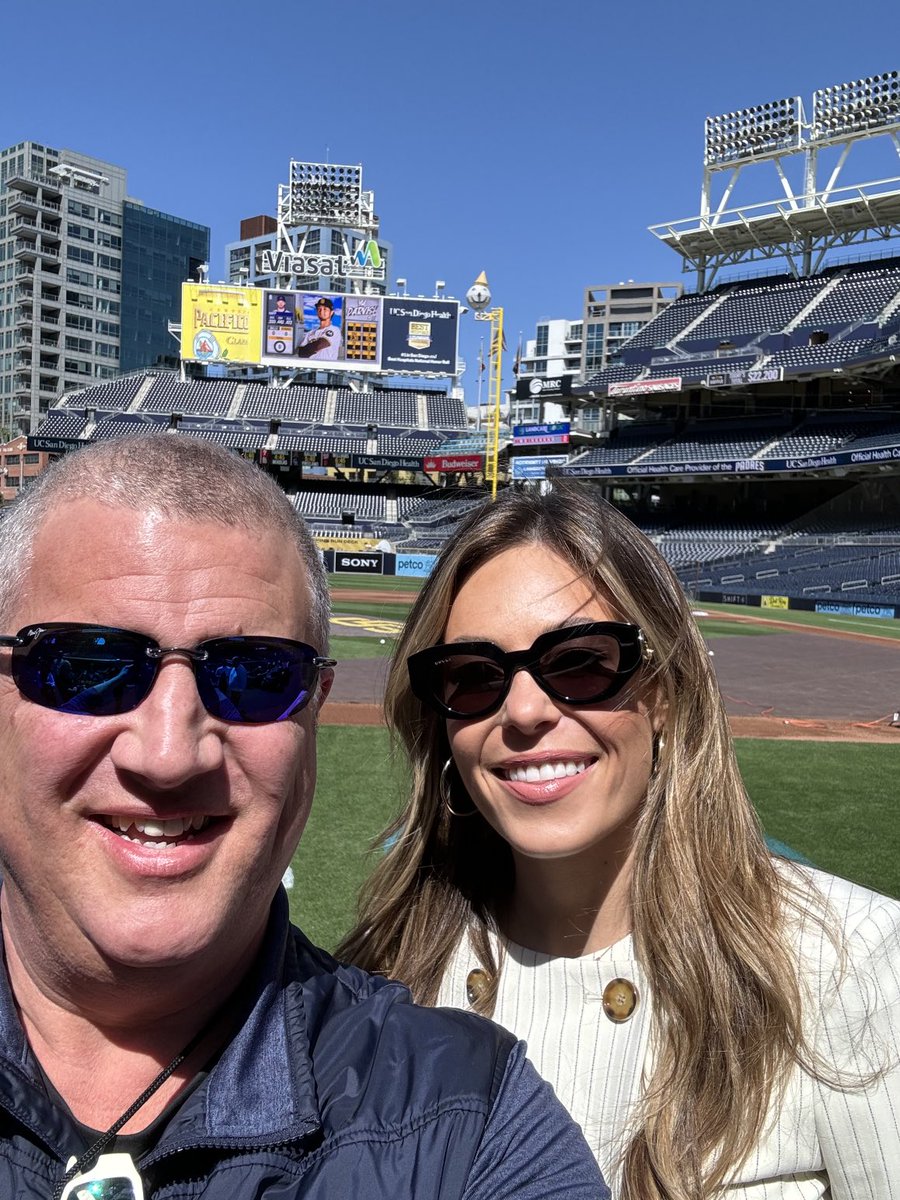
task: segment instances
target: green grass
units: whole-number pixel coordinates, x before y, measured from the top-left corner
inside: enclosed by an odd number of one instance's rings
[[[382,575],[358,575],[338,573],[331,573],[327,576],[332,589],[367,591],[373,590],[416,595],[420,589],[424,581],[418,578]]]
[[[726,620],[717,620],[713,618],[703,618],[698,621],[699,629],[705,638],[714,638],[726,636],[767,636],[780,634],[782,630],[764,626]]]
[[[340,661],[353,659],[387,657],[393,652],[394,638],[388,636],[380,637],[353,637],[331,636],[330,641],[330,655]]]
[[[370,872],[374,860],[369,853],[369,846],[401,806],[404,789],[400,770],[389,757],[387,732],[381,727],[321,726],[318,737],[318,787],[310,819],[293,862],[295,885],[289,892],[292,918],[314,942],[332,950],[352,923],[358,890]]]
[[[741,769],[768,834],[807,856],[816,865],[890,895],[900,897],[900,858],[897,854],[896,811],[897,752],[894,746],[738,739],[737,751]],[[295,885],[290,894],[292,917],[314,941],[332,949],[352,924],[357,891],[376,861],[367,850],[403,803],[403,768],[390,759],[387,732],[381,727],[321,727],[319,734],[319,785],[310,821],[294,861]]]
[[[741,771],[767,833],[806,855],[815,865],[885,893],[900,898],[900,861],[897,851],[896,783],[898,759],[895,746],[876,744],[817,743],[788,740],[737,739],[736,745]]]
[[[402,622],[406,619],[410,610],[409,604],[398,603],[389,601],[382,602],[374,601],[353,601],[339,600],[333,603],[333,608],[335,615],[347,614],[365,616],[377,620],[387,619]]]

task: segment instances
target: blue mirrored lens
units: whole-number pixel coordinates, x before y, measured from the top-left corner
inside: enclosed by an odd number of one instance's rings
[[[203,704],[211,714],[225,720],[253,723],[264,723],[282,720],[303,708],[311,697],[317,674],[315,663],[316,652],[312,647],[285,639],[232,637],[210,640],[201,644],[207,658],[195,663],[197,684]]]
[[[12,659],[13,678],[23,694],[34,702],[63,712],[91,715],[109,715],[131,711],[147,697],[155,678],[156,664],[146,656],[146,648],[154,643],[140,635],[122,631],[97,627],[49,629],[28,645],[14,648]]]

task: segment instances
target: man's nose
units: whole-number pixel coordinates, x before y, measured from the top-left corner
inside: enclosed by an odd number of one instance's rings
[[[149,695],[138,707],[121,718],[122,730],[112,746],[112,762],[119,769],[141,778],[146,786],[162,790],[176,789],[198,776],[220,769],[224,761],[224,739],[227,727],[207,713],[200,698],[192,664],[184,655],[172,654],[161,660],[157,676]]]

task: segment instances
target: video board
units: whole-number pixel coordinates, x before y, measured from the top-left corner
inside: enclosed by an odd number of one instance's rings
[[[184,284],[182,295],[182,358],[189,361],[225,361],[271,366],[311,367],[325,370],[368,371],[395,374],[456,375],[459,314],[458,301],[404,297]]]

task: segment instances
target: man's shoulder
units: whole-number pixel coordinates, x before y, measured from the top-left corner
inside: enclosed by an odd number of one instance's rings
[[[365,1064],[365,1069],[400,1097],[406,1085],[421,1093],[420,1100],[429,1104],[460,1096],[479,1095],[490,1104],[516,1042],[514,1036],[491,1021],[456,1009],[427,1008],[414,1003],[406,986],[341,962],[310,943],[299,930],[292,930],[301,972],[309,1047],[320,1087],[324,1083],[323,1073],[332,1078]]]
[[[367,1019],[392,1023],[400,1031],[408,1028],[421,1035],[447,1036],[451,1030],[476,1042],[492,1041],[511,1047],[517,1039],[495,1023],[471,1013],[451,1008],[431,1008],[414,1003],[408,988],[404,984],[340,961],[313,943],[297,928],[292,926],[291,931],[306,994],[325,1005],[334,1017],[344,1012],[354,1014],[354,1019]]]

